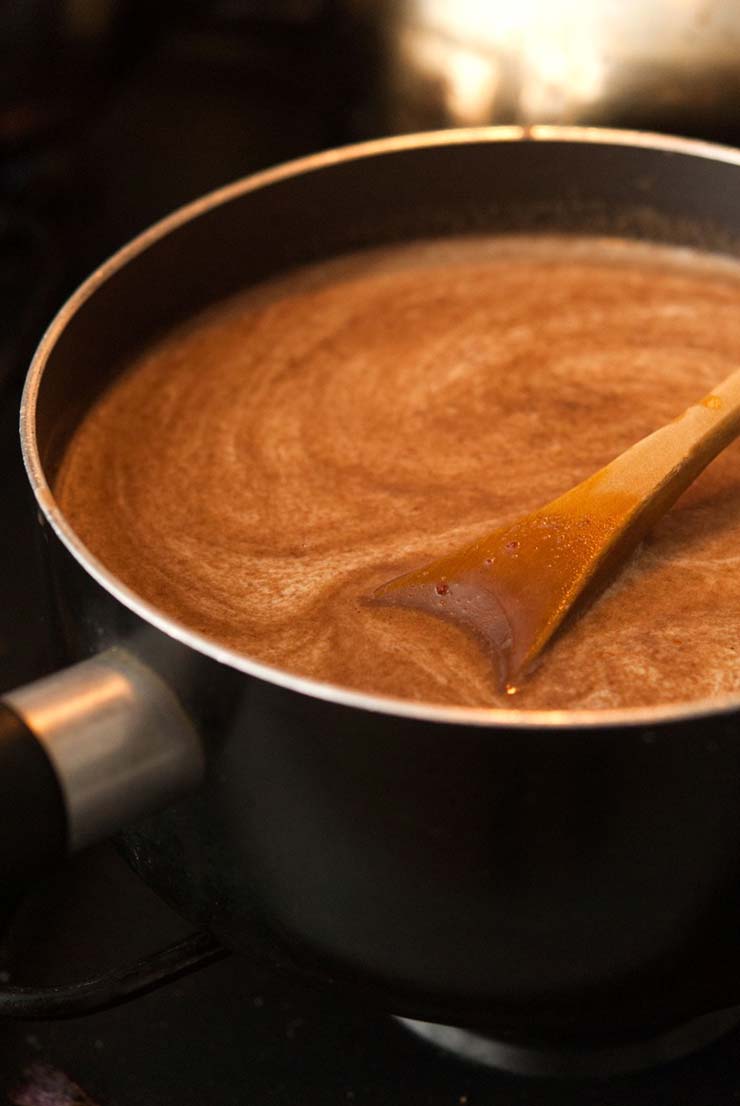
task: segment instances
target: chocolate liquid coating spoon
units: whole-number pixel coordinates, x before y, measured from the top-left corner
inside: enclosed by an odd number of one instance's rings
[[[525,674],[577,603],[592,597],[611,580],[641,539],[717,454],[740,434],[740,368],[674,421],[639,441],[602,469],[545,506],[503,528],[493,530],[465,547],[381,585],[372,595],[372,604],[415,608],[453,622],[475,634],[494,661],[502,687],[514,692],[513,681]]]

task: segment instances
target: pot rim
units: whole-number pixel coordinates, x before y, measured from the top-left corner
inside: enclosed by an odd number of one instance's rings
[[[543,125],[521,125],[462,128],[380,138],[314,154],[253,174],[211,192],[183,206],[146,229],[106,260],[78,287],[54,317],[40,341],[26,377],[20,409],[20,434],[24,465],[39,508],[63,545],[90,576],[129,610],[170,637],[217,662],[257,678],[307,696],[366,711],[436,723],[511,729],[610,729],[614,727],[651,727],[740,711],[740,694],[659,706],[595,710],[528,710],[496,708],[449,707],[365,693],[295,674],[231,650],[185,626],[139,596],[105,568],[77,536],[63,514],[46,479],[37,445],[36,408],[40,386],[49,355],[68,322],[102,284],[131,260],[176,228],[233,198],[286,179],[344,162],[396,151],[474,143],[534,141],[629,146],[714,160],[740,166],[740,150],[701,140],[637,131],[587,127]]]

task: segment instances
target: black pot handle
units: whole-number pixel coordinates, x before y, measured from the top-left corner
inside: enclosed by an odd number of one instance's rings
[[[198,931],[184,939],[142,959],[131,965],[74,983],[56,987],[32,988],[5,986],[0,987],[0,1019],[31,1020],[62,1019],[80,1016],[111,1008],[141,996],[184,975],[216,962],[230,955],[229,951],[207,932]]]
[[[116,648],[4,695],[0,708],[0,880],[16,878],[57,861],[67,853],[85,847],[166,806],[199,783],[204,769],[204,754],[197,733],[170,688],[156,674],[123,649]]]
[[[26,722],[5,703],[0,702],[0,870],[7,879],[33,873],[35,869],[50,866],[66,854],[68,837],[67,818],[61,786],[47,755]]]

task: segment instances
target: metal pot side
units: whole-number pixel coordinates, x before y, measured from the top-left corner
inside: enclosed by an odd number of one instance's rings
[[[132,243],[91,277],[51,325],[31,369],[22,412],[22,440],[56,583],[60,632],[72,660],[122,647],[164,679],[197,725],[210,765],[199,793],[126,832],[122,846],[134,867],[186,916],[207,924],[232,946],[261,955],[397,1013],[532,1037],[630,1037],[740,1000],[740,749],[737,700],[654,710],[590,713],[443,710],[360,695],[277,672],[197,637],[132,595],[84,550],[58,511],[49,487],[66,437],[88,404],[140,344],[205,304],[288,267],[364,246],[448,233],[545,230],[632,236],[740,254],[740,154],[699,143],[617,132],[543,128],[498,128],[385,140],[310,158],[235,184],[177,213]]]

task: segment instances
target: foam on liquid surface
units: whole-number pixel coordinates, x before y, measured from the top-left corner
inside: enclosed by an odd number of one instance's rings
[[[212,309],[143,353],[100,399],[76,432],[58,476],[56,492],[76,531],[110,570],[139,594],[191,628],[260,660],[344,686],[436,703],[537,708],[600,708],[679,701],[740,690],[740,450],[736,444],[716,460],[651,534],[620,577],[587,613],[545,653],[542,665],[514,696],[499,694],[487,657],[462,630],[415,611],[366,607],[360,599],[381,583],[553,499],[675,415],[740,364],[740,266],[678,250],[608,240],[512,237],[451,239],[365,253],[299,271]]]

